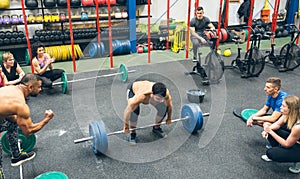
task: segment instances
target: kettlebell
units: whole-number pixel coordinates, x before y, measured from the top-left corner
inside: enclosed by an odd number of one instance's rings
[[[144,49],[142,45],[138,45],[136,48],[138,53],[143,53],[144,51]]]
[[[24,24],[24,17],[25,16],[21,15],[19,17],[19,22],[20,24]]]
[[[27,19],[28,23],[34,23],[35,21],[35,16],[33,14],[29,14]]]
[[[51,17],[51,22],[59,22],[59,18],[60,20],[59,15],[58,13],[57,13],[53,13]]]
[[[228,48],[224,50],[224,54],[222,54],[226,57],[230,57],[231,55],[231,50],[232,49]]]
[[[3,24],[10,24],[11,23],[10,18],[10,16],[8,15],[4,15],[2,16],[3,20]]]
[[[45,14],[44,17],[44,22],[51,22],[51,14]]]
[[[39,23],[43,22],[43,18],[42,14],[37,14],[35,18],[35,21]]]
[[[65,21],[66,19],[66,13],[60,13],[60,17],[59,15],[60,21]]]
[[[81,12],[81,20],[88,20],[88,15],[86,11],[82,11],[84,12]]]
[[[18,15],[14,14],[12,15],[11,16],[11,23],[14,24],[18,24],[19,22],[19,20]]]

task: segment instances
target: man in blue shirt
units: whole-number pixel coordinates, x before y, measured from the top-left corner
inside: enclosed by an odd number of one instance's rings
[[[264,90],[267,96],[267,99],[265,104],[263,108],[262,108],[256,113],[251,116],[247,121],[247,126],[252,127],[253,124],[256,124],[262,126],[266,123],[273,123],[278,120],[281,115],[280,108],[282,104],[283,99],[288,95],[286,92],[280,91],[281,86],[281,82],[280,78],[275,77],[271,77],[266,80],[266,84],[265,85]],[[269,110],[270,109],[274,110],[273,111],[271,115],[266,115]]]

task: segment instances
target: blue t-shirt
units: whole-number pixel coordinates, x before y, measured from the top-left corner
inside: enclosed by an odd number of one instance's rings
[[[286,92],[280,91],[277,97],[275,98],[273,98],[270,96],[267,97],[267,100],[265,105],[272,108],[273,112],[274,111],[280,112],[280,108],[282,104],[284,98],[288,96],[288,94]]]

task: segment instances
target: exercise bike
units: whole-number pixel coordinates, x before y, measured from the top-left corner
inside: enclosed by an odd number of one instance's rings
[[[241,42],[241,40],[239,36],[234,36],[233,39],[238,48],[238,54],[236,58],[231,62],[231,66],[227,67],[237,69],[242,73],[241,77],[244,78],[254,77],[258,77],[263,70],[265,65],[265,60],[264,62],[263,56],[259,49],[262,36],[259,32],[255,31],[252,27],[248,26],[245,27],[251,28],[252,32],[251,37],[251,43],[250,48],[246,53],[244,59],[241,58],[241,53],[242,47],[241,49],[239,45]]]
[[[216,47],[216,42],[219,37],[217,36],[212,36],[207,43],[210,49],[210,51],[205,58],[204,64],[202,66],[201,57],[202,53],[200,51],[200,46],[197,51],[198,59],[196,62],[195,60],[196,65],[193,66],[192,70],[193,71],[186,74],[196,74],[201,76],[203,85],[215,84],[219,82],[223,75],[224,71],[224,62],[221,57],[217,52]],[[214,33],[214,31],[209,29],[206,31],[210,31]]]
[[[280,72],[292,71],[300,65],[300,47],[295,44],[296,39],[299,38],[300,31],[299,30],[294,24],[287,24],[286,27],[291,27],[291,31],[289,33],[291,34],[291,38],[290,42],[286,44],[281,48],[279,56],[275,54],[275,42],[274,44],[272,40],[271,47],[271,51],[266,51],[267,55],[263,58],[266,63],[272,63],[278,70]],[[267,35],[271,38],[273,38],[275,34],[272,32],[267,32]]]

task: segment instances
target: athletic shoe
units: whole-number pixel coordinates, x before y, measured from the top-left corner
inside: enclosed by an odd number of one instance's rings
[[[165,138],[167,136],[160,127],[156,128],[154,126],[152,132],[156,134],[157,136],[161,138]]]
[[[262,155],[261,158],[263,160],[267,162],[273,161],[270,159],[270,157],[269,159],[267,155]]]
[[[32,151],[27,153],[25,152],[21,152],[21,153],[18,158],[12,158],[11,161],[11,166],[18,166],[25,162],[30,160],[34,158],[36,154],[36,153]]]
[[[4,178],[4,174],[1,168],[0,170],[0,179],[4,179],[5,177]]]
[[[293,167],[289,167],[289,171],[296,174],[300,173],[300,162],[296,163],[295,163]]]
[[[129,140],[129,145],[134,146],[136,145],[136,133],[131,133],[129,136],[128,142]]]
[[[268,144],[266,146],[267,149],[271,149],[272,147],[272,145]]]

